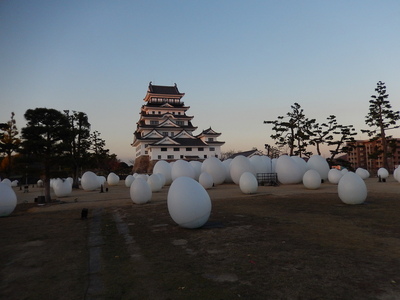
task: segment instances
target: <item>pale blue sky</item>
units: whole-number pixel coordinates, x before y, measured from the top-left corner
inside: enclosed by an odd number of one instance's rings
[[[30,108],[43,107],[81,111],[87,114],[93,130],[98,130],[106,141],[106,146],[121,159],[127,161],[133,158],[133,135],[149,82],[159,85],[177,85],[181,92],[187,93],[183,99],[190,108],[188,114],[194,116],[193,124],[198,127],[196,134],[209,127],[222,134],[220,139],[226,142],[222,150],[247,150],[256,147],[262,151],[265,143],[270,143],[271,128],[263,123],[289,111],[292,104],[297,101],[304,109],[307,116],[322,122],[331,114],[336,114],[341,124],[352,124],[359,130],[365,128],[364,119],[368,111],[369,101],[379,80],[386,83],[393,109],[400,110],[400,1],[350,1],[206,1],[84,1],[80,0],[58,1],[37,1],[2,0],[0,4],[0,122],[8,121],[13,110],[16,114],[18,128],[25,127],[24,112]],[[398,129],[394,134],[400,137]]]

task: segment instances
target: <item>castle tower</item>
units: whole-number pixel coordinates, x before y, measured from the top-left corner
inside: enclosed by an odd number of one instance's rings
[[[198,128],[192,125],[192,121],[193,117],[186,114],[190,107],[185,105],[182,99],[185,94],[179,92],[177,85],[171,86],[162,86],[154,85],[150,82],[146,95],[144,99],[145,103],[141,108],[139,121],[137,123],[137,128],[134,134],[134,140],[131,145],[135,148],[135,159],[147,157],[149,161],[160,160],[169,160],[171,161],[180,159],[191,160],[202,160],[213,156],[219,158],[221,157],[221,146],[225,143],[216,139],[221,135],[210,128],[196,136],[192,133]]]

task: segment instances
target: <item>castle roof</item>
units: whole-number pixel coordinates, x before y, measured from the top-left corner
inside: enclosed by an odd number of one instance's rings
[[[148,91],[148,93],[157,94],[164,94],[175,95],[179,95],[183,96],[184,94],[185,93],[180,93],[176,84],[173,86],[167,86],[153,85],[151,81],[149,84]]]

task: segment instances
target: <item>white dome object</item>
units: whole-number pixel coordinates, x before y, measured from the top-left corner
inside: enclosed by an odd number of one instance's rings
[[[191,164],[195,172],[195,176],[194,178],[197,182],[199,179],[199,175],[200,177],[202,167],[202,163],[198,161],[190,161],[189,163]]]
[[[364,180],[370,177],[370,175],[369,171],[363,168],[357,168],[356,170],[356,174],[358,175]]]
[[[42,182],[44,181],[39,179],[37,182],[37,186],[39,187],[43,187],[44,183]]]
[[[346,204],[362,204],[365,200],[367,196],[367,188],[365,183],[362,178],[358,175],[352,172],[348,172],[343,175],[338,184],[338,195],[342,202]]]
[[[210,174],[206,172],[202,172],[199,177],[199,182],[203,187],[205,189],[209,189],[213,187],[214,181],[213,183],[213,178]]]
[[[68,182],[67,180],[63,181],[62,179],[58,179],[53,182],[53,188],[54,192],[57,197],[65,197],[71,194],[72,192],[72,185],[69,180]]]
[[[6,178],[4,178],[1,182],[5,184],[6,184],[11,187],[12,185],[12,183],[10,179]]]
[[[178,160],[176,161],[175,161],[171,168],[171,176],[173,181],[179,177],[189,177],[193,179],[195,179],[195,172],[193,167],[189,162],[182,160]]]
[[[126,187],[130,187],[135,178],[134,177],[134,176],[129,174],[125,179],[125,185]]]
[[[268,165],[266,161],[262,158],[267,156],[253,155],[255,156],[250,157],[249,159],[254,168],[256,174],[257,173],[271,173],[267,170],[270,169],[270,165]]]
[[[277,176],[280,183],[285,184],[293,184],[302,183],[303,173],[298,164],[290,157],[286,155],[281,155],[277,160],[275,169],[276,169]]]
[[[19,180],[14,180],[11,182],[11,186],[13,187],[17,187],[19,182],[17,181]]]
[[[210,216],[212,207],[211,200],[206,190],[198,182],[191,178],[187,177],[179,177],[172,183],[168,192],[167,200],[168,210],[171,217],[179,226],[186,228],[198,228],[204,225],[208,220]]]
[[[226,169],[225,167],[219,159],[215,157],[209,157],[202,163],[201,172],[206,172],[212,176],[213,182],[215,185],[219,185],[223,183],[225,181],[226,175]]]
[[[103,186],[107,181],[106,177],[104,176],[97,176],[97,177],[99,184],[99,188],[102,184]]]
[[[153,169],[153,173],[161,173],[165,178],[165,185],[170,185],[172,181],[171,172],[171,165],[167,162],[163,160],[160,160],[155,164]]]
[[[258,188],[258,183],[256,178],[253,173],[248,172],[244,172],[241,176],[239,182],[239,186],[243,194],[252,194],[257,192]]]
[[[324,180],[328,179],[328,173],[330,169],[328,162],[327,163],[326,159],[319,155],[314,155],[310,157],[307,163],[309,169],[313,169],[317,171],[320,175],[322,177],[320,178]]]
[[[342,174],[344,174],[350,171],[346,168],[343,168],[341,171]]]
[[[118,185],[118,184],[120,180],[119,176],[112,172],[107,176],[107,181],[108,185],[113,186]]]
[[[152,192],[157,192],[161,190],[163,186],[163,183],[161,177],[158,176],[158,174],[151,174],[147,180],[147,184],[148,183]]]
[[[94,173],[90,171],[86,171],[82,176],[81,180],[81,184],[82,188],[86,191],[92,191],[100,187],[100,181],[97,175]]]
[[[70,183],[72,187],[74,180],[72,177],[68,177],[64,180]]]
[[[276,166],[278,158],[277,160],[277,158],[273,158],[272,160],[271,158],[272,164],[272,168],[271,173],[277,173],[276,170]]]
[[[315,170],[309,170],[305,172],[303,176],[303,185],[308,189],[318,189],[321,185],[321,178],[319,173]]]
[[[309,167],[306,161],[302,158],[298,156],[291,156],[291,157],[298,165],[300,169],[303,173],[303,176],[309,169]]]
[[[382,178],[380,179],[385,179],[389,177],[389,173],[387,169],[383,168],[379,168],[377,173],[378,177]]]
[[[225,168],[225,181],[223,182],[228,183],[232,183],[233,181],[230,174],[230,165],[232,161],[232,159],[228,159],[223,161],[222,162],[222,163]]]
[[[336,169],[330,169],[328,173],[328,181],[333,184],[338,184],[341,178],[344,174],[340,170]]]
[[[393,175],[396,181],[400,182],[400,167],[397,167],[394,171]]]
[[[146,203],[150,201],[152,197],[152,192],[150,187],[148,183],[143,178],[137,177],[132,183],[130,187],[130,196],[132,201],[136,204],[142,204]]]
[[[254,166],[253,166],[248,158],[242,155],[237,155],[232,161],[230,165],[230,174],[232,179],[235,184],[239,184],[241,175],[245,172],[249,172],[255,175],[256,173]]]
[[[0,182],[0,217],[3,217],[8,216],[15,210],[17,203],[17,197],[13,189],[6,183]]]
[[[160,178],[162,185],[162,187],[165,186],[166,182],[165,176],[163,174],[159,173],[152,173],[155,174]]]

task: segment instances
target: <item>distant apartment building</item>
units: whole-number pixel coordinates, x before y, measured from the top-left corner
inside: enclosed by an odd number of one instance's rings
[[[167,160],[171,161],[180,159],[191,160],[203,160],[209,157],[214,157],[221,158],[221,146],[226,142],[218,141],[218,137],[222,134],[214,131],[211,127],[203,131],[197,135],[192,134],[198,128],[192,125],[193,116],[186,115],[186,113],[190,107],[185,105],[181,98],[186,94],[179,92],[177,85],[171,86],[164,86],[154,85],[150,82],[146,95],[144,99],[145,103],[141,108],[139,120],[134,135],[132,146],[135,150],[135,159],[146,158],[150,161],[159,160]]]
[[[359,167],[366,169],[372,174],[376,174],[377,170],[382,167],[384,167],[382,156],[375,158],[371,158],[371,154],[375,152],[375,150],[381,148],[381,141],[379,140],[374,141],[366,140],[357,140],[351,145],[355,145],[351,152],[349,152],[347,157],[353,168],[356,169]],[[394,145],[387,148],[391,155],[388,159],[389,168],[389,172],[392,173],[396,167],[400,165],[400,138],[393,139]]]

